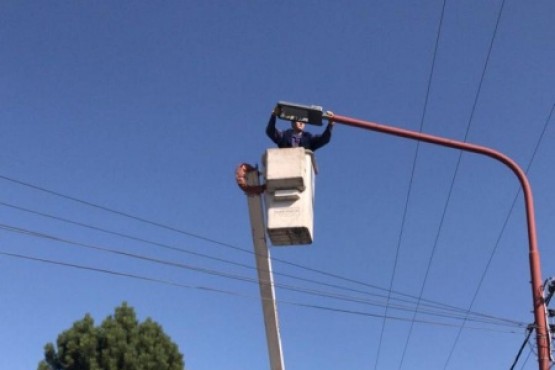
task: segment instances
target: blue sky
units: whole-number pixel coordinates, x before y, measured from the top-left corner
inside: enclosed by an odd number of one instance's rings
[[[160,323],[184,353],[188,370],[255,370],[269,368],[245,195],[234,184],[234,169],[241,161],[256,164],[270,143],[263,131],[273,105],[280,100],[319,105],[340,114],[493,147],[514,159],[528,172],[534,191],[543,277],[555,276],[554,251],[555,196],[553,107],[555,102],[555,3],[551,1],[326,1],[240,2],[187,1],[129,2],[3,1],[0,25],[0,147],[0,294],[2,369],[33,369],[41,359],[43,346],[89,312],[98,324],[124,300],[135,308],[140,319],[151,317]],[[451,150],[337,125],[330,145],[317,152],[318,168],[315,211],[315,242],[310,246],[272,249],[285,363],[288,370],[323,369],[509,369],[524,338],[525,325],[533,320],[524,211],[516,179],[509,170],[488,158]],[[537,369],[536,359],[527,346],[518,368]],[[484,321],[460,320],[460,310],[489,315]],[[165,263],[140,260],[113,251],[148,257]]]

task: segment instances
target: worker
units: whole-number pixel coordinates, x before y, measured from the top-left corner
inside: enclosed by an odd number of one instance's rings
[[[291,128],[284,131],[283,132],[276,128],[276,117],[280,115],[281,111],[280,107],[276,106],[273,110],[266,129],[267,136],[280,148],[302,147],[315,151],[329,143],[331,137],[333,125],[333,112],[326,112],[329,118],[327,127],[321,135],[314,135],[308,132],[304,131],[305,123],[300,121],[291,121]]]

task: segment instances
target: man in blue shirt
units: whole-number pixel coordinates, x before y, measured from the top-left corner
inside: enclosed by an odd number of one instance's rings
[[[308,132],[304,131],[305,123],[298,121],[291,121],[291,128],[284,131],[283,132],[276,128],[276,118],[280,113],[280,109],[277,105],[270,117],[266,130],[267,136],[280,148],[305,147],[303,148],[315,151],[330,142],[333,125],[333,120],[330,118],[328,124],[324,132],[320,135],[314,135]],[[330,111],[331,116],[333,116]]]

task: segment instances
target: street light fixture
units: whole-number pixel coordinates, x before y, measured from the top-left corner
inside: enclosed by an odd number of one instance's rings
[[[277,105],[280,109],[280,113],[279,118],[285,120],[294,121],[298,121],[313,125],[321,126],[323,125],[322,120],[324,114],[321,106],[317,106],[313,105],[310,106],[287,102],[283,101],[279,101]]]

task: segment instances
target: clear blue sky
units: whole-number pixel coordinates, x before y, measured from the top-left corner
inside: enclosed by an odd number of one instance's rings
[[[269,368],[245,198],[234,182],[234,169],[240,162],[258,163],[264,150],[272,145],[263,132],[270,112],[278,99],[317,105],[341,114],[489,146],[504,152],[528,170],[536,201],[539,243],[544,278],[555,274],[554,117],[550,116],[555,102],[555,3],[551,1],[398,1],[250,1],[179,1],[3,1],[0,7],[0,224],[0,330],[0,369],[34,369],[42,356],[42,347],[89,312],[98,324],[124,300],[135,308],[140,319],[150,317],[159,322],[184,353],[188,370],[257,370]],[[330,145],[317,152],[320,171],[316,187],[315,240],[312,246],[272,249],[283,345],[287,370],[336,369],[509,369],[524,336],[524,325],[533,321],[523,203],[515,176],[499,163],[473,155],[454,151],[337,125]],[[182,265],[177,267],[106,252],[119,251]],[[475,314],[464,322],[456,309],[494,316],[477,323]],[[533,353],[523,369],[538,368]],[[514,320],[504,326],[491,324],[498,318]],[[144,279],[91,271],[99,269]]]

